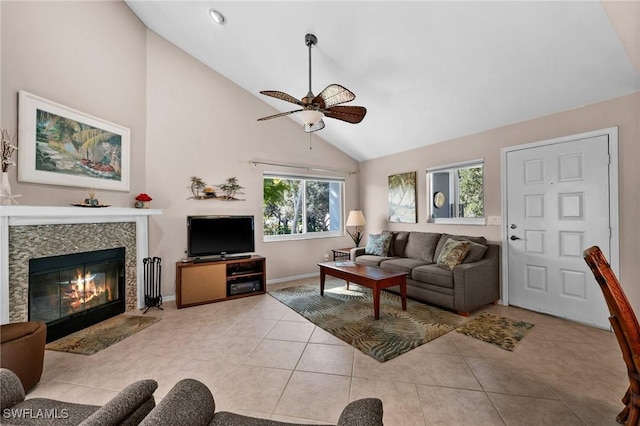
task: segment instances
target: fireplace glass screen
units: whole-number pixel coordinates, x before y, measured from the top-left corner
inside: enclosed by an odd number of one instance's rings
[[[91,264],[87,264],[58,271],[39,274],[32,276],[32,284],[34,288],[31,294],[31,321],[49,322],[116,300],[120,297],[118,285],[120,273],[120,266],[117,261],[110,261]]]
[[[48,332],[58,333],[50,327],[77,319],[79,324],[63,326],[67,329],[63,334],[91,325],[97,321],[124,311],[124,248],[104,250],[30,260],[29,283],[29,320],[45,322],[50,326]],[[90,318],[97,313],[98,317],[94,320]]]

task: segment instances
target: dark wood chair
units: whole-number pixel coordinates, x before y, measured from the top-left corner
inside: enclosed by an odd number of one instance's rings
[[[606,258],[596,245],[585,250],[583,254],[585,261],[591,269],[604,295],[610,314],[610,322],[621,349],[628,373],[630,385],[622,400],[625,406],[623,410],[615,419],[622,424],[635,426],[639,424],[640,416],[640,325],[628,300]]]

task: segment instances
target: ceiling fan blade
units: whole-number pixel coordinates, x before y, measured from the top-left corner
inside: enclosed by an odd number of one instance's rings
[[[323,129],[325,126],[325,125],[322,119],[316,123],[317,124],[311,125],[305,124],[304,128],[305,132],[310,133]]]
[[[343,86],[336,84],[331,84],[324,89],[320,94],[313,99],[312,103],[317,105],[323,109],[351,101],[356,98],[354,94]]]
[[[367,111],[365,107],[357,106],[334,106],[336,107],[329,108],[324,111],[325,116],[336,119],[351,123],[358,123],[362,121],[365,116]]]
[[[281,113],[273,115],[260,118],[256,121],[262,121],[280,117],[303,111],[302,109],[298,110],[295,110]]]
[[[272,97],[292,103],[302,106],[304,106],[304,104],[298,99],[286,93],[279,91],[261,91],[260,93],[264,95]]]

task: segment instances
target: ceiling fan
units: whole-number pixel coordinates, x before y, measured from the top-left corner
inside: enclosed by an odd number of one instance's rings
[[[305,43],[309,50],[309,90],[306,96],[299,100],[288,94],[280,91],[260,91],[261,94],[283,100],[297,105],[303,108],[257,119],[261,121],[284,116],[296,113],[300,113],[300,117],[304,124],[305,132],[310,133],[323,129],[325,125],[322,119],[324,116],[355,124],[361,122],[366,114],[366,108],[361,106],[342,106],[341,104],[352,101],[356,97],[353,93],[341,85],[336,84],[332,84],[326,87],[320,94],[316,96],[312,93],[311,84],[311,48],[317,44],[317,37],[312,34],[306,34],[305,39]]]

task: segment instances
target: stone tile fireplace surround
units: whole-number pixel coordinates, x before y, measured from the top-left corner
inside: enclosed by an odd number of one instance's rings
[[[0,206],[0,323],[24,321],[28,319],[28,278],[29,259],[125,246],[126,252],[125,266],[126,274],[126,311],[144,307],[143,259],[148,256],[148,216],[162,213],[159,209],[61,207],[39,206]]]

